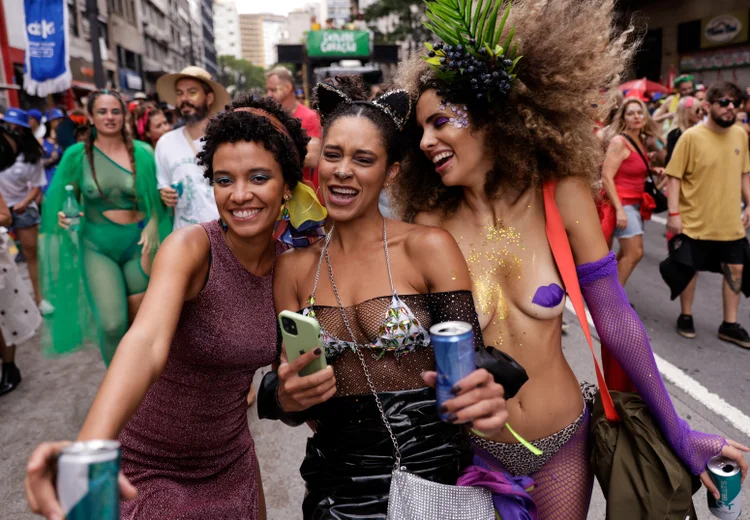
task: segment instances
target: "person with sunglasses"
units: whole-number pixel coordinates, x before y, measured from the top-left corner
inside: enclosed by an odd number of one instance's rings
[[[709,271],[723,274],[723,321],[718,330],[718,338],[745,348],[750,348],[750,335],[737,321],[740,293],[743,289],[743,267],[748,257],[748,245],[745,228],[750,227],[750,162],[746,133],[734,123],[743,99],[742,91],[733,83],[721,81],[713,84],[708,89],[704,108],[709,116],[706,122],[689,129],[682,134],[666,169],[668,179],[668,230],[676,235],[670,242],[670,257],[660,265],[662,276],[670,287],[672,298],[680,296],[681,312],[677,322],[677,333],[687,338],[697,337],[692,315],[692,304],[695,294],[698,271]],[[741,215],[736,204],[741,194],[746,206]]]

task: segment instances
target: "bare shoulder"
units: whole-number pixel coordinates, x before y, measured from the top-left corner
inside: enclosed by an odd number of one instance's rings
[[[421,224],[404,224],[410,227],[407,231],[405,244],[407,253],[410,257],[412,256],[428,258],[433,257],[439,257],[445,254],[447,250],[457,249],[457,245],[452,235],[444,229],[435,225],[426,225]]]
[[[207,259],[210,249],[210,241],[206,230],[200,225],[196,224],[179,229],[169,234],[169,235],[160,246],[158,255],[172,257],[180,259],[180,263],[188,265],[197,265],[203,263]]]
[[[437,212],[420,212],[416,214],[414,219],[414,223],[417,224],[429,226],[434,226],[441,227],[441,215]]]
[[[317,261],[324,241],[321,240],[316,243],[306,248],[292,248],[284,252],[277,258],[274,270],[277,277],[295,277],[296,274],[307,272],[313,263]]]

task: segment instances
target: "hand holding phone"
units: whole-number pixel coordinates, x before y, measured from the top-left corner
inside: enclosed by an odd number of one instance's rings
[[[332,367],[328,366],[324,357],[319,325],[316,320],[288,311],[283,311],[279,317],[286,355],[289,362],[281,364],[278,370],[279,384],[278,397],[280,405],[285,412],[298,412],[328,400],[336,391],[336,382]]]

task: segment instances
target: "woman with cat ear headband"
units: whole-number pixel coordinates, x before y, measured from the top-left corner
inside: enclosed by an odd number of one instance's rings
[[[406,92],[390,90],[370,102],[359,78],[339,77],[314,89],[324,129],[320,164],[320,190],[328,210],[330,227],[325,239],[310,247],[287,252],[278,259],[273,290],[277,313],[289,309],[319,320],[324,347],[314,352],[315,358],[325,354],[329,367],[308,376],[300,376],[302,356],[289,365],[285,362],[264,378],[258,398],[259,416],[297,424],[311,420],[315,426],[301,470],[308,491],[303,503],[303,518],[385,518],[394,461],[394,443],[398,445],[404,465],[424,479],[454,486],[462,469],[472,462],[467,430],[471,427],[490,436],[505,427],[503,390],[488,371],[480,368],[457,384],[455,398],[447,402],[449,422],[440,421],[434,395],[435,361],[428,330],[433,323],[456,320],[473,323],[477,347],[483,345],[471,294],[469,272],[454,240],[445,231],[383,218],[377,206],[382,187],[398,175],[402,158],[401,133],[413,107]],[[379,413],[375,394],[383,405]],[[391,438],[385,424],[392,426]]]

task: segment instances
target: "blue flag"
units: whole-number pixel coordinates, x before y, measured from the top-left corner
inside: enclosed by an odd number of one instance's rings
[[[65,91],[70,87],[72,78],[69,64],[68,33],[68,12],[65,0],[24,0],[27,45],[25,55],[25,64],[24,87],[29,94],[42,97],[54,93]]]

